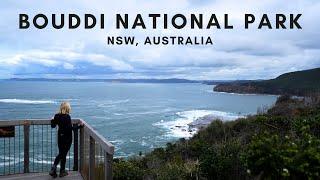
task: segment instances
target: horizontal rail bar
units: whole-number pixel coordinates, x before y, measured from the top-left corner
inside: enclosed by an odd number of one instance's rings
[[[80,119],[72,119],[72,123],[75,124],[81,122],[84,124],[84,129],[96,142],[100,144],[103,150],[112,155],[114,154],[114,146],[109,142],[102,136],[98,133],[87,123],[84,120]],[[51,121],[47,119],[27,119],[25,120],[0,120],[0,127],[9,126],[26,125],[50,125],[51,123]]]
[[[26,119],[24,120],[0,120],[0,127],[7,126],[26,125],[24,124],[33,125],[49,125],[51,124],[51,120],[45,119]],[[75,124],[80,122],[80,119],[72,119],[72,123]]]

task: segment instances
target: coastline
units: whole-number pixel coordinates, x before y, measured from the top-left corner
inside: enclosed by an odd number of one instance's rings
[[[221,83],[213,87],[213,90],[219,92],[223,92],[245,94],[264,94],[279,95],[304,96],[316,96],[320,94],[320,81],[314,77],[319,77],[320,73],[320,68],[310,69],[301,71],[297,71],[283,74],[273,79],[261,80],[235,81],[227,83]]]
[[[214,90],[214,87],[217,85],[214,85],[213,90],[210,92],[214,93],[229,94],[236,95],[251,96],[257,96],[261,95],[266,96],[273,96],[278,97],[282,95],[278,94],[274,94],[258,93],[246,93],[234,92],[218,91]]]
[[[176,118],[174,120],[168,121],[160,120],[162,121],[152,124],[166,130],[167,131],[165,135],[165,136],[177,138],[184,138],[188,139],[191,138],[200,130],[207,127],[212,122],[216,120],[220,120],[225,122],[229,121],[233,121],[237,119],[246,117],[246,116],[250,114],[240,114],[229,112],[214,110],[202,110],[198,109],[196,110],[192,110],[176,112],[175,114]]]
[[[5,94],[0,98],[1,114],[1,119],[12,119],[12,114],[8,109],[12,108],[16,109],[13,118],[22,119],[26,118],[25,112],[28,111],[27,118],[33,118],[51,117],[59,103],[63,100],[68,100],[74,107],[72,113],[75,116],[86,120],[103,135],[111,140],[123,141],[123,143],[117,143],[116,156],[121,155],[121,156],[132,155],[131,153],[148,152],[157,147],[163,147],[166,143],[175,141],[183,137],[188,138],[192,137],[198,130],[207,125],[215,119],[219,119],[224,116],[233,115],[234,119],[241,115],[251,114],[255,113],[260,104],[269,104],[274,102],[275,98],[271,97],[250,97],[250,102],[245,109],[240,105],[248,100],[245,96],[211,94],[207,92],[213,87],[200,83],[152,84],[138,83],[140,84],[124,83],[115,83],[117,84],[96,82],[88,83],[76,82],[72,83],[64,82],[51,82],[46,84],[35,82],[6,82],[0,84]],[[25,86],[32,87],[38,87],[34,89],[29,88],[24,89]],[[92,92],[92,94],[85,93],[84,90]],[[126,125],[130,125],[130,130],[126,129]],[[229,101],[235,97],[236,102]],[[139,91],[140,95],[136,95]],[[215,114],[211,116],[205,115]]]
[[[196,131],[200,130],[207,127],[211,123],[216,120],[227,121],[234,121],[240,118],[244,118],[248,116],[246,115],[239,115],[239,116],[235,118],[231,118],[227,119],[223,117],[210,114],[199,118],[192,122],[188,124],[190,130],[191,129],[196,129]]]

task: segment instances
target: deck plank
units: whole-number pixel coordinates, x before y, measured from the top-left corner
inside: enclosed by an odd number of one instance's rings
[[[53,178],[47,173],[28,173],[26,174],[20,174],[5,176],[0,176],[0,179],[3,180],[22,180],[20,179],[27,180],[51,180],[55,179]],[[83,179],[79,172],[75,171],[68,171],[69,175],[62,178],[57,177],[56,179],[71,180],[83,180]]]

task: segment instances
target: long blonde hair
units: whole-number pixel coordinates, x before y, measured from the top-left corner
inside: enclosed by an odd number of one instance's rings
[[[60,114],[69,114],[71,111],[71,107],[69,102],[62,102],[60,106],[59,113]]]

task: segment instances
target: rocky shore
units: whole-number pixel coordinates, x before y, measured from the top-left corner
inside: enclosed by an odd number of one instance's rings
[[[217,120],[221,120],[226,121],[235,120],[239,118],[245,117],[246,116],[238,115],[232,115],[225,117],[227,116],[221,116],[213,114],[209,114],[211,115],[208,115],[198,118],[194,121],[188,124],[188,131],[190,132],[194,132],[204,128],[208,126],[212,121]]]
[[[250,83],[242,83],[244,84],[236,83],[231,83],[227,84],[220,84],[214,87],[213,90],[219,92],[235,93],[244,94],[251,94],[264,93],[263,89],[253,85],[250,85]]]
[[[189,128],[189,132],[190,130],[192,131],[204,128],[208,126],[212,121],[218,118],[217,116],[213,115],[207,115],[203,117],[201,117],[192,122],[188,124]]]

